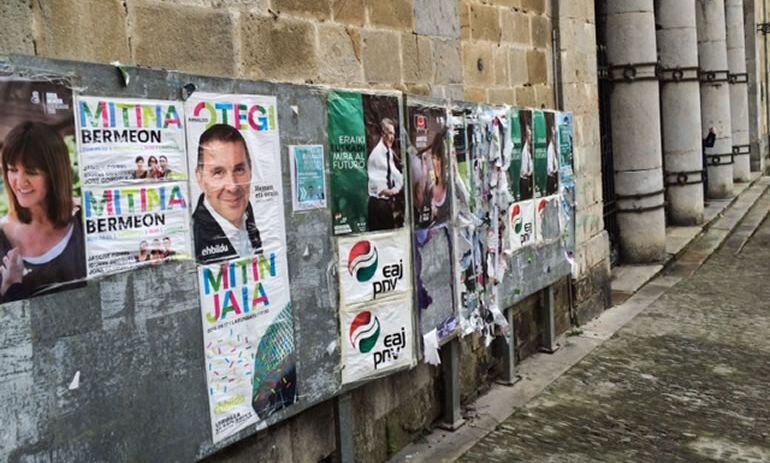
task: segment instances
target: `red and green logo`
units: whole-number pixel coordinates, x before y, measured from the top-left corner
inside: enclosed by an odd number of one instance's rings
[[[520,204],[515,204],[512,209],[511,218],[511,222],[513,226],[514,230],[516,234],[521,234],[523,227],[523,221]]]
[[[370,352],[375,346],[380,334],[380,323],[376,316],[373,316],[371,312],[367,311],[363,311],[356,316],[352,322],[349,333],[351,344],[363,354]]]
[[[378,265],[378,253],[376,247],[369,241],[359,241],[350,250],[348,258],[348,269],[351,276],[355,276],[359,282],[366,282],[372,279],[376,272]]]

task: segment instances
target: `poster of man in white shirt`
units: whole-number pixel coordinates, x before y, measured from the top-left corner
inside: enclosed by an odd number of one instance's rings
[[[559,162],[560,156],[559,152],[560,148],[558,133],[558,127],[556,123],[556,115],[552,112],[545,112],[548,142],[547,149],[547,178],[545,195],[550,196],[558,193],[558,188]]]
[[[386,230],[396,228],[395,216],[396,208],[396,199],[403,188],[403,175],[396,163],[396,154],[393,149],[396,133],[394,121],[388,118],[383,118],[380,122],[380,139],[369,155],[367,163],[368,187],[368,215],[367,219],[369,231]]]
[[[520,200],[527,200],[533,198],[533,187],[534,183],[533,179],[534,169],[532,150],[533,148],[532,111],[521,110],[519,114],[519,119],[521,127],[521,132],[523,140],[521,155],[521,162],[519,183],[520,191]]]

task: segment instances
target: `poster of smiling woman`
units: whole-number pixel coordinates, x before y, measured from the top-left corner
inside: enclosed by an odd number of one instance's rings
[[[3,109],[0,115],[0,164],[2,168],[0,200],[0,303],[45,294],[77,285],[86,275],[85,255],[77,158],[74,140],[74,126],[71,89],[58,83],[4,78],[0,78],[0,103]]]

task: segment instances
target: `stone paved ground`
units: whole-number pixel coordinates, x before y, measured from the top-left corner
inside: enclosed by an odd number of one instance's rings
[[[507,462],[580,462],[597,461],[684,462],[715,461],[770,462],[770,220],[765,220],[738,254],[740,240],[730,238],[694,275],[681,281],[610,339],[576,365],[524,408],[510,417],[463,456],[460,461]]]

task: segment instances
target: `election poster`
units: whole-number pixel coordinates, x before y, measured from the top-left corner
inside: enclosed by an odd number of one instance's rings
[[[0,257],[5,263],[0,269],[0,303],[27,298],[81,285],[86,276],[86,266],[78,165],[73,114],[73,94],[70,88],[59,82],[0,77],[0,144],[2,171],[0,182],[0,215],[3,225],[0,229]]]
[[[288,270],[285,262],[276,251],[203,266],[198,269],[205,365],[213,443],[217,442],[249,426],[265,427],[264,420],[279,410],[289,406],[297,401],[296,364],[292,310],[289,294]]]
[[[558,195],[555,195],[535,200],[536,204],[535,229],[535,242],[537,243],[550,241],[560,236],[559,205],[560,199]]]
[[[570,257],[574,257],[575,245],[575,225],[574,216],[576,196],[576,187],[573,166],[573,148],[574,126],[573,115],[570,113],[558,113],[558,126],[560,150],[560,172],[559,176],[560,198],[560,221],[562,237]]]
[[[559,157],[559,151],[558,130],[555,119],[555,112],[534,111],[535,176],[535,197],[537,198],[554,195],[558,193]]]
[[[83,203],[85,214],[85,226],[88,276],[93,277],[160,263],[165,261],[187,259],[191,258],[191,240],[189,226],[189,201],[186,182],[165,182],[158,184],[146,184],[131,186],[118,186],[103,188],[84,188]]]
[[[414,349],[415,343],[412,313],[412,298],[407,296],[368,303],[356,308],[347,309],[340,312],[342,368],[341,372],[343,384],[354,382],[377,376],[385,372],[404,367],[408,367],[414,364]]]
[[[303,211],[322,208],[326,208],[326,190],[323,145],[291,145],[289,149],[291,168],[292,196],[293,211]]]
[[[90,96],[78,96],[76,102],[77,134],[81,165],[82,181],[84,186],[102,186],[110,184],[143,183],[187,179],[187,161],[185,147],[184,115],[181,102],[161,100],[127,99]]]
[[[536,240],[535,207],[535,200],[515,202],[510,206],[508,216],[510,222],[509,231],[509,236],[511,248],[514,251],[526,246],[534,244]]]
[[[337,235],[394,229],[403,227],[405,219],[405,184],[404,165],[400,143],[399,112],[399,101],[397,97],[384,95],[370,95],[347,92],[331,92],[328,97],[328,133],[330,149],[332,214],[333,218],[333,233]]]
[[[410,99],[407,103],[409,175],[411,179],[414,231],[416,289],[421,333],[425,334],[436,329],[440,341],[456,332],[458,325],[455,309],[453,289],[454,281],[452,258],[452,234],[449,227],[451,215],[451,188],[448,146],[447,108]]]
[[[533,132],[533,112],[529,110],[523,110],[511,109],[511,139],[512,147],[511,162],[509,166],[509,181],[514,201],[525,201],[534,198],[534,155]]]
[[[449,221],[451,199],[449,173],[449,162],[447,150],[447,111],[445,107],[425,106],[418,104],[408,104],[407,113],[409,124],[409,145],[408,150],[414,223],[416,229],[425,229],[445,224]]]
[[[280,146],[276,96],[206,94],[195,92],[185,103],[186,124],[190,175],[192,218],[195,256],[199,263],[210,263],[222,260],[273,252],[285,269],[286,249]]]
[[[349,237],[338,239],[338,273],[340,285],[340,305],[344,307],[360,303],[381,299],[395,295],[411,294],[411,259],[408,230],[378,233],[355,238]]]
[[[489,201],[484,200],[488,188],[486,180],[488,171],[486,163],[482,161],[480,146],[481,132],[476,118],[462,110],[453,109],[450,124],[452,131],[450,154],[457,176],[455,182],[454,194],[456,206],[453,232],[454,254],[456,260],[454,288],[456,292],[455,297],[464,335],[476,331],[483,325],[482,313],[487,301],[486,293],[489,280],[486,275],[487,232],[489,228],[484,219],[489,211]]]

